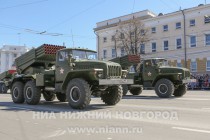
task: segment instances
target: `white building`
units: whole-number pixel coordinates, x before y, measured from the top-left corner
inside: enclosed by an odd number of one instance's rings
[[[104,59],[108,60],[116,57],[116,51],[118,57],[124,55],[124,50],[120,48],[120,44],[112,39],[116,32],[119,28],[118,26],[120,22],[128,21],[133,19],[137,19],[141,21],[149,31],[148,34],[150,40],[144,44],[139,44],[139,52],[142,58],[161,57],[167,58],[170,64],[174,66],[182,67],[186,67],[191,70],[192,73],[206,73],[210,74],[210,4],[205,5],[201,5],[194,7],[166,14],[161,14],[157,15],[152,12],[148,10],[140,11],[135,13],[114,18],[103,21],[97,23],[96,27],[94,30],[97,35],[97,47],[99,59]]]
[[[15,68],[14,65],[15,59],[29,50],[27,48],[26,46],[22,46],[8,45],[3,45],[3,46],[0,50],[0,73],[1,73],[10,69],[14,69]]]

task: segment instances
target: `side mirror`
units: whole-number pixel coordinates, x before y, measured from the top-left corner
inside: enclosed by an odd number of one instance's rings
[[[74,67],[75,66],[75,62],[74,64],[75,60],[72,55],[73,54],[69,54],[68,57],[68,62],[71,67]]]

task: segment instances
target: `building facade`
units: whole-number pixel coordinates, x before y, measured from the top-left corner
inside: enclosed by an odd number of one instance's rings
[[[157,15],[150,11],[146,10],[112,19],[104,21],[97,23],[96,28],[94,29],[97,36],[97,47],[99,59],[106,59],[108,60],[117,56],[118,57],[123,55],[126,53],[119,47],[115,50],[116,43],[118,46],[118,42],[113,41],[113,36],[116,32],[118,28],[118,23],[123,21],[130,20],[134,18],[141,20],[149,31],[148,35],[149,37],[149,41],[143,44],[139,44],[139,52],[142,58],[163,57],[169,60],[169,63],[174,66],[182,67],[186,67],[191,70],[192,73],[206,73],[210,74],[210,4],[205,5],[200,5],[196,7],[191,8],[178,11],[164,15],[162,14]]]
[[[29,50],[25,47],[27,46],[21,46],[7,45],[3,45],[3,46],[0,50],[0,73],[1,73],[5,71],[12,69],[15,69],[15,65],[14,63],[16,58],[28,51]]]

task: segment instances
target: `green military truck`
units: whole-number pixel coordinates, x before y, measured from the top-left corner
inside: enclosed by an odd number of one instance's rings
[[[69,105],[73,108],[78,109],[83,109],[89,105],[91,99],[91,95],[100,94],[102,100],[105,104],[109,105],[113,105],[117,104],[120,100],[122,96],[122,89],[120,85],[127,84],[125,85],[133,84],[133,79],[123,79],[122,77],[127,75],[127,71],[123,70],[119,64],[113,62],[96,60],[98,54],[94,51],[86,49],[74,48],[66,48],[62,46],[58,46],[45,44],[35,49],[33,49],[21,56],[14,61],[16,62],[17,74],[12,77],[9,84],[9,88],[11,89],[11,93],[12,99],[14,103],[25,103],[32,105],[38,104],[42,93],[44,98],[47,101],[53,101],[56,96],[59,101],[63,102],[68,101]]]
[[[154,88],[155,91],[157,95],[161,98],[168,98],[172,96],[173,95],[176,97],[180,97],[184,95],[187,91],[187,86],[186,84],[190,82],[194,82],[194,79],[190,79],[190,72],[189,70],[185,68],[173,67],[169,66],[166,59],[160,58],[156,58],[146,59],[138,63],[134,64],[134,60],[125,59],[125,58],[129,56],[124,56],[123,55],[124,59],[121,58],[110,60],[112,61],[127,65],[121,66],[125,68],[132,65],[133,70],[127,74],[127,78],[133,78],[134,80],[134,84],[124,85],[123,86],[123,95],[126,95],[129,90],[132,95],[138,95],[142,93],[143,88]],[[134,59],[140,58],[139,56],[135,56],[138,57]],[[130,60],[133,63],[129,63]],[[123,60],[125,61],[127,62],[123,62]],[[118,61],[121,60],[120,62]]]
[[[7,93],[8,89],[7,84],[8,86],[8,83],[10,80],[12,76],[16,71],[17,70],[9,70],[7,71],[6,71],[0,74],[0,93]]]

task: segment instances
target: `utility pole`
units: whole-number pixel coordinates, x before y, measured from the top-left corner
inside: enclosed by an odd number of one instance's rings
[[[184,32],[184,58],[185,62],[184,60],[185,66],[186,69],[187,67],[187,54],[186,41],[186,19],[185,15],[184,10],[181,10],[181,11],[183,15],[183,23],[184,25],[183,26],[184,30],[183,28]]]
[[[74,39],[72,30],[71,30],[72,42],[73,48],[74,46]]]
[[[116,39],[114,39],[115,47],[115,52],[116,54],[115,54],[117,58],[117,45]]]
[[[20,47],[21,39],[21,33],[18,33],[18,44]]]
[[[94,33],[97,37],[97,56],[99,61],[99,44],[100,44],[99,40],[99,36],[96,32],[95,30]]]

